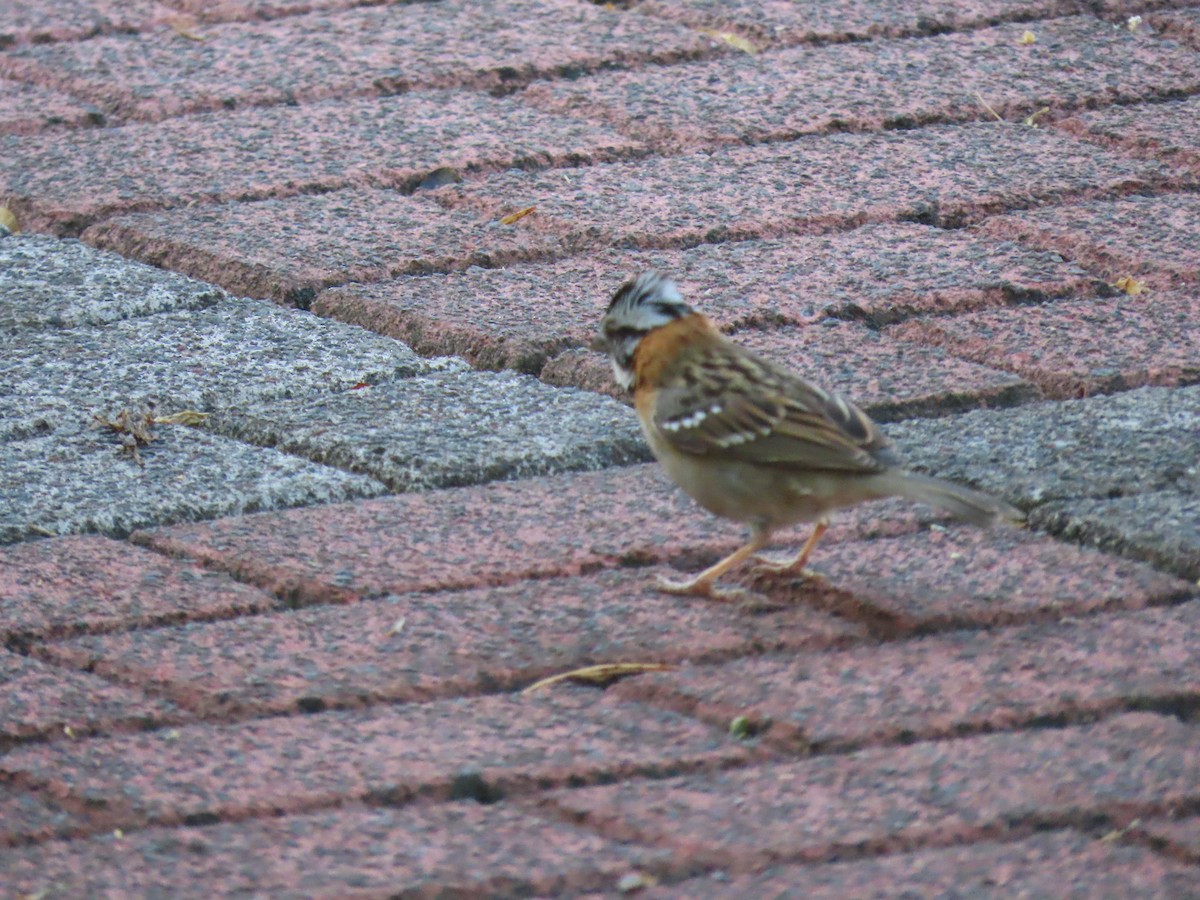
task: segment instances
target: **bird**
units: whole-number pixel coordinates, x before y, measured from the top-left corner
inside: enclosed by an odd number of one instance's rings
[[[709,318],[686,303],[674,282],[657,271],[646,271],[622,283],[613,296],[591,348],[608,354],[617,385],[632,394],[639,421],[653,455],[673,481],[699,505],[716,516],[748,525],[750,538],[742,547],[688,580],[658,579],[657,587],[666,592],[727,599],[731,593],[716,586],[717,579],[753,556],[765,572],[817,577],[805,567],[837,509],[894,496],[926,503],[977,526],[1023,522],[1023,513],[1001,499],[940,479],[908,470],[877,424],[855,404],[734,343]],[[793,557],[781,560],[759,554],[778,529],[813,522],[812,534]]]

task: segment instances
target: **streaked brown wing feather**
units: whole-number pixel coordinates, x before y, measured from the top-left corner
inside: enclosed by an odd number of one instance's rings
[[[699,359],[686,362],[669,376],[659,390],[654,415],[655,424],[666,441],[685,453],[765,464],[865,472],[876,472],[896,462],[881,431],[860,409],[839,396],[823,390],[765,360],[729,345],[714,349]],[[739,388],[753,383],[753,391]]]

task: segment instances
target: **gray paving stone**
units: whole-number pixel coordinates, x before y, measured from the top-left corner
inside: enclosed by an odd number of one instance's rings
[[[385,494],[381,483],[264,448],[254,447],[183,426],[157,426],[157,440],[140,450],[143,466],[121,450],[117,435],[97,429],[0,444],[0,530],[0,544],[39,535],[96,532],[121,537],[140,527]]]
[[[326,464],[375,477],[396,491],[410,491],[575,470],[586,470],[650,459],[633,410],[611,398],[570,388],[552,388],[530,376],[511,373],[465,371],[411,378],[347,392],[322,394],[289,401],[259,404],[249,409],[231,408],[208,421],[205,426],[229,437],[273,447]]]
[[[887,426],[889,432],[911,464],[1003,495],[1026,508],[1058,500],[1089,498],[1103,499],[1159,491],[1200,493],[1200,386],[1181,388],[1144,388],[1120,394],[1000,410],[974,411],[946,419],[910,421]]]
[[[424,360],[396,340],[264,301],[226,297],[209,308],[178,311],[111,323],[102,327],[23,332],[19,337],[19,351],[0,357],[0,439],[16,439],[56,431],[77,431],[90,425],[94,413],[109,413],[150,401],[164,414],[184,409],[210,411],[270,400],[330,391],[429,372],[466,368],[465,362],[449,359]]]
[[[1111,499],[1056,502],[1037,509],[1030,517],[1034,526],[1071,540],[1140,559],[1191,580],[1200,582],[1200,494],[1162,491]]]
[[[112,252],[98,250],[75,240],[63,240],[39,234],[19,234],[0,237],[0,333],[29,329],[58,328],[101,324],[165,311],[203,309],[214,305],[227,294],[216,286],[144,264],[132,262]]]

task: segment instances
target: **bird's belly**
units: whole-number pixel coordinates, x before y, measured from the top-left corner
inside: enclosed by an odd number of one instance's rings
[[[816,520],[837,504],[830,496],[824,485],[804,483],[809,480],[783,470],[729,461],[713,461],[671,453],[657,456],[669,476],[700,505],[717,516],[741,522],[779,527]]]

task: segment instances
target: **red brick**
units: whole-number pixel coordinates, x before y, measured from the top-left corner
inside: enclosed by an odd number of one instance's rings
[[[141,35],[102,37],[81,43],[19,46],[0,59],[0,72],[96,102],[122,117],[144,120],[236,106],[307,102],[335,96],[370,95],[433,87],[508,89],[540,77],[645,61],[670,62],[711,52],[715,41],[695,31],[647,17],[631,16],[568,0],[498,0],[484,8],[467,0],[447,0],[435,3],[406,3],[285,17],[274,21],[205,25],[197,42],[165,28]]]
[[[718,521],[691,503],[653,464],[593,473],[574,474],[384,498],[348,504],[230,518],[139,533],[136,540],[170,553],[196,557],[277,592],[297,603],[337,601],[384,594],[505,584],[527,578],[578,574],[606,566],[642,565],[669,561],[688,570],[713,561],[743,543],[745,533],[732,523]],[[901,533],[917,527],[913,505],[890,501],[846,512],[827,539],[831,543],[855,537]],[[798,538],[781,533],[781,543]]]
[[[74,41],[98,35],[148,28],[179,15],[168,6],[146,0],[116,0],[110,3],[103,0],[58,0],[53,4],[26,3],[9,1],[3,4],[3,18],[0,22],[0,49],[16,44]]]
[[[824,316],[864,319],[875,325],[926,312],[950,312],[1095,291],[1103,283],[1053,254],[1024,251],[1011,243],[983,242],[966,233],[903,223],[869,226],[846,233],[703,245],[685,250],[632,251],[615,250],[499,270],[479,269],[329,289],[315,299],[312,311],[401,339],[422,353],[462,355],[478,366],[538,372],[549,357],[590,342],[612,292],[632,273],[654,266],[675,276],[685,297],[727,329],[806,322]],[[536,303],[537,317],[529,316],[529,304]]]
[[[45,840],[54,836],[72,833],[85,824],[79,817],[72,815],[48,802],[39,794],[24,791],[0,784],[0,854],[5,853],[2,848],[10,844],[24,843],[35,840]]]
[[[1200,284],[1200,247],[1191,237],[1200,231],[1200,197],[1186,194],[1151,197],[1144,196],[1027,211],[990,219],[980,227],[981,234],[996,238],[1014,240],[1031,247],[1053,250],[1099,272],[1111,283],[1124,276],[1138,277],[1152,290],[1164,290],[1174,284]]]
[[[182,898],[246,895],[297,898],[330,897],[440,897],[561,896],[581,890],[611,887],[630,869],[660,865],[666,852],[618,844],[560,822],[552,822],[503,805],[452,804],[406,810],[348,808],[338,811],[188,829],[156,828],[121,836],[103,835],[84,841],[58,842],[6,851],[1,857],[8,887],[25,897],[69,885],[75,896],[166,896]]]
[[[495,696],[254,721],[235,725],[194,725],[149,733],[23,747],[0,757],[0,774],[19,783],[43,785],[49,797],[89,815],[99,828],[124,827],[139,823],[184,824],[308,810],[364,798],[398,804],[419,797],[476,799],[489,803],[501,796],[556,785],[593,783],[651,773],[663,774],[732,763],[747,752],[721,732],[669,712],[610,700],[590,689],[561,687],[539,696]]]
[[[1193,7],[1168,11],[1158,12],[1146,17],[1153,28],[1157,29],[1166,35],[1187,45],[1200,49],[1200,11]]]
[[[932,530],[866,542],[833,542],[819,545],[811,565],[844,595],[839,613],[875,624],[883,634],[891,635],[963,627],[985,627],[1035,621],[1046,621],[1109,610],[1133,610],[1174,601],[1187,595],[1191,587],[1186,581],[1156,571],[1147,565],[1068,545],[1006,525],[985,531],[967,526],[946,529],[936,525]],[[789,586],[777,583],[773,589],[786,596]],[[792,589],[801,593],[809,588],[799,585]]]
[[[65,537],[0,548],[0,632],[7,640],[58,636],[183,621],[212,619],[277,607],[277,600],[254,588],[234,582],[226,576],[172,560],[123,542],[97,537]]]
[[[736,716],[746,716],[772,743],[821,751],[904,740],[952,737],[959,734],[1006,730],[1046,721],[1083,721],[1115,710],[1174,706],[1180,697],[1200,696],[1200,672],[1194,664],[1194,648],[1200,639],[1199,601],[1176,607],[990,631],[958,632],[913,640],[829,652],[753,658],[650,675],[623,683],[615,689],[621,696],[670,706],[725,728]]]
[[[738,770],[561,792],[553,795],[553,804],[574,819],[616,839],[652,842],[713,866],[741,872],[785,860],[826,861],[852,854],[894,852],[921,846],[958,843],[1008,835],[1022,836],[1038,826],[1083,824],[1092,827],[1098,819],[1126,825],[1133,818],[1200,799],[1200,747],[1195,730],[1173,719],[1140,713],[1122,716],[1090,727],[999,734],[961,740],[874,749]]]
[[[281,197],[352,186],[410,188],[434,171],[447,170],[457,177],[486,169],[564,165],[632,155],[638,144],[609,130],[539,112],[524,105],[478,93],[434,91],[373,100],[331,102],[190,116],[158,123],[12,140],[5,150],[6,169],[0,193],[29,228],[74,234],[98,220],[114,214],[207,202]]]
[[[416,700],[518,688],[555,673],[602,662],[681,662],[689,659],[718,658],[782,647],[822,647],[861,639],[863,629],[797,603],[749,614],[739,605],[698,602],[657,592],[644,569],[583,578],[518,583],[507,587],[392,597],[357,604],[251,617],[216,624],[163,629],[44,645],[40,651],[56,661],[145,686],[206,715],[354,706],[367,700]]]
[[[956,317],[910,321],[891,330],[890,335],[922,345],[938,347],[963,358],[1009,370],[1034,383],[1049,397],[1069,398],[1152,385],[1176,386],[1200,381],[1200,359],[1193,348],[1200,346],[1200,302],[1195,289],[1179,291],[1153,291],[1144,295],[1111,300],[1054,303],[1043,306],[984,311]]]
[[[733,338],[738,344],[774,360],[815,383],[848,396],[881,421],[946,412],[979,406],[1006,406],[1030,399],[1037,393],[1022,379],[986,366],[963,362],[941,349],[933,352],[895,340],[861,324],[828,320],[805,327],[739,331]],[[545,366],[541,377],[550,384],[576,386],[620,396],[624,394],[615,384],[606,355],[584,351],[570,351]]]
[[[752,143],[832,130],[876,130],[940,121],[978,120],[983,112],[980,96],[997,115],[1020,122],[1044,105],[1055,110],[1155,98],[1200,89],[1200,72],[1193,53],[1087,16],[1033,23],[1023,22],[962,34],[941,35],[923,40],[874,41],[847,45],[796,48],[705,63],[532,85],[521,98],[540,107],[609,124],[632,136],[668,148],[698,148],[713,143]],[[1020,38],[1029,29],[1038,37],[1034,45],[1021,45]]]
[[[644,0],[634,8],[639,12],[681,22],[693,27],[735,32],[750,38],[761,46],[776,44],[786,45],[808,41],[840,41],[884,37],[921,36],[951,31],[962,31],[1008,20],[1018,21],[1075,14],[1080,6],[1072,0],[989,0],[985,2],[955,2],[951,0],[923,0],[902,4],[881,4],[867,0],[844,0],[836,5],[792,2],[788,0]]]
[[[669,887],[663,886],[638,894],[647,900],[727,898],[731,897],[782,898],[794,896],[840,900],[849,897],[939,896],[948,897],[1129,897],[1173,899],[1193,894],[1200,879],[1195,870],[1165,859],[1143,848],[1097,841],[1093,837],[1075,832],[1058,832],[1015,842],[981,843],[816,866],[775,866],[755,876],[695,878]]]
[[[94,675],[66,670],[0,649],[0,684],[5,685],[0,697],[0,746],[14,738],[81,736],[97,730],[138,726],[183,717],[173,704],[146,696],[139,691],[111,684]]]
[[[10,165],[15,150],[31,140],[30,135],[41,130],[62,125],[76,127],[91,123],[96,111],[63,94],[0,78],[0,144],[4,149],[5,165]],[[57,129],[53,141],[64,141],[64,137]],[[23,137],[4,140],[2,135],[15,134]],[[5,193],[0,188],[0,197]]]
[[[252,19],[272,19],[301,14],[312,11],[349,9],[357,6],[368,5],[359,0],[173,0],[173,4],[183,13],[179,17],[186,22],[189,18],[198,23],[237,21]],[[421,0],[401,0],[401,2],[421,2]],[[200,33],[205,29],[194,29]]]
[[[561,243],[556,237],[486,221],[467,211],[446,211],[421,196],[409,197],[385,190],[350,190],[247,204],[237,203],[119,216],[88,228],[83,239],[97,246],[221,285],[235,294],[267,297],[305,308],[320,289],[349,281],[370,281],[402,274],[464,268],[470,265],[498,266],[559,251]]]
[[[1056,122],[1054,126],[1080,138],[1093,141],[1105,147],[1156,160],[1166,165],[1179,168],[1200,175],[1200,98],[1194,98],[1157,103],[1114,106],[1090,111]]]
[[[605,245],[668,247],[798,232],[812,233],[895,219],[917,219],[941,226],[958,226],[999,210],[1050,200],[1128,192],[1173,183],[1176,177],[1154,163],[1121,159],[1082,142],[1043,130],[984,123],[956,127],[942,126],[877,134],[814,135],[794,141],[629,163],[603,164],[566,173],[505,173],[479,182],[441,188],[432,195],[453,208],[471,208],[491,219],[533,205],[538,213],[521,221],[539,233],[563,235],[571,247],[582,249]]]
[[[1131,830],[1149,840],[1160,852],[1195,864],[1200,862],[1200,818],[1193,816],[1177,818],[1159,818],[1147,820]]]

